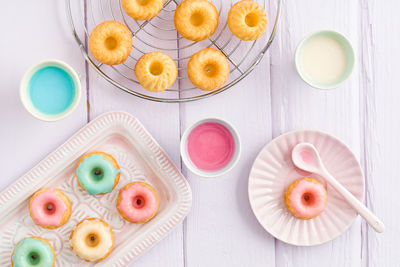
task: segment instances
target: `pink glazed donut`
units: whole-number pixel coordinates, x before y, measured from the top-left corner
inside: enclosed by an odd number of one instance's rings
[[[319,215],[325,208],[327,200],[327,195],[325,187],[317,180],[313,178],[306,177],[298,179],[291,184],[288,188],[284,194],[284,199],[287,207],[292,214],[296,217],[302,219],[311,219]]]
[[[159,204],[159,199],[157,193],[153,187],[146,183],[142,182],[133,182],[126,185],[120,189],[118,197],[116,206],[121,216],[126,220],[132,223],[143,223],[148,221],[152,219],[156,214],[158,210]]]
[[[29,207],[30,215],[34,222],[36,224],[44,228],[50,229],[54,229],[60,227],[66,223],[69,219],[71,215],[71,203],[68,197],[60,190],[56,188],[42,188],[33,195],[30,200]]]

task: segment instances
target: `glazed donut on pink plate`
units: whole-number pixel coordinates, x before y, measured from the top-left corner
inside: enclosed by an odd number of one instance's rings
[[[29,209],[30,215],[36,225],[49,229],[54,229],[60,227],[66,223],[69,219],[71,215],[71,203],[68,197],[60,190],[56,188],[42,188],[33,195],[30,200],[29,205]]]
[[[132,223],[143,223],[148,221],[152,219],[156,214],[158,210],[159,204],[159,200],[158,195],[154,188],[148,184],[144,182],[133,182],[126,185],[120,189],[119,194],[117,200],[116,206],[121,216],[126,220]]]
[[[327,195],[326,190],[323,184],[314,178],[305,177],[296,180],[292,183],[284,193],[284,197],[285,203],[290,212],[296,217],[300,219],[311,219],[319,215],[325,209],[327,200]]]

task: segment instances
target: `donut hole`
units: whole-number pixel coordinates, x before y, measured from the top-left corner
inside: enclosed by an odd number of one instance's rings
[[[54,214],[56,210],[56,206],[53,204],[55,203],[49,202],[45,204],[43,208],[44,208],[44,212],[49,215],[50,215]]]
[[[155,76],[156,76],[160,75],[163,71],[163,66],[160,61],[156,61],[152,62],[149,68],[150,73]]]
[[[136,196],[132,199],[132,203],[133,207],[139,209],[144,207],[145,205],[145,199],[141,196]]]
[[[38,253],[34,251],[33,251],[29,253],[27,257],[27,262],[31,265],[36,265],[40,263],[40,257],[39,253]]]
[[[210,64],[206,64],[204,68],[204,71],[207,76],[212,77],[216,75],[218,69],[216,65],[212,63],[208,63]]]
[[[301,200],[303,205],[309,206],[314,204],[315,200],[315,198],[313,194],[308,192],[306,192],[302,195]]]
[[[194,12],[190,17],[190,22],[193,26],[197,26],[195,27],[202,25],[204,21],[204,17],[198,12]]]
[[[137,3],[142,6],[148,5],[147,4],[151,1],[148,0],[137,0]]]
[[[259,16],[255,13],[252,12],[248,14],[245,17],[245,22],[247,26],[252,27],[256,27],[258,25],[259,21]]]
[[[99,236],[95,233],[91,233],[87,235],[85,241],[87,245],[87,246],[92,247],[93,247],[97,246],[100,241],[100,240]]]
[[[105,46],[108,50],[112,50],[116,48],[118,44],[117,39],[111,36],[107,38],[106,38],[104,42]]]
[[[92,177],[93,177],[95,181],[99,181],[103,179],[104,175],[104,173],[102,169],[98,167],[96,167],[92,169]]]

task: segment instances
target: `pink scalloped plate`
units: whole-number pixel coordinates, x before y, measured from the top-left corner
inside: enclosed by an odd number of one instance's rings
[[[122,267],[133,261],[149,249],[155,245],[185,218],[191,207],[192,196],[190,188],[186,180],[166,154],[136,118],[126,112],[111,112],[99,116],[80,130],[55,151],[48,156],[30,171],[12,184],[0,194],[0,266],[11,266],[11,254],[15,245],[24,237],[39,236],[48,240],[54,248],[56,259],[56,266],[93,266]],[[107,222],[113,230],[115,238],[114,248],[111,254],[104,260],[96,263],[90,263],[78,258],[70,248],[69,237],[72,230],[78,222],[89,217],[95,217],[100,218]],[[115,189],[110,193],[98,196],[90,196],[78,185],[75,173],[76,165],[83,154],[93,151],[103,151],[112,155],[117,161],[121,169],[121,177]],[[131,181],[145,181],[153,186],[158,193],[160,201],[159,209],[155,217],[147,223],[133,224],[126,221],[120,216],[115,206],[119,189]],[[62,190],[70,198],[72,205],[71,219],[62,227],[52,230],[45,229],[35,225],[29,215],[28,204],[31,195],[40,188],[49,186],[56,187]]]
[[[248,188],[251,207],[260,224],[274,237],[289,244],[301,246],[309,246],[321,244],[332,240],[340,235],[349,228],[356,218],[357,214],[342,198],[333,188],[326,184],[323,178],[297,169],[293,164],[291,158],[291,152],[296,143],[307,142],[314,144],[318,150],[324,163],[331,174],[345,187],[361,201],[364,196],[364,180],[360,165],[354,155],[347,146],[337,139],[325,133],[305,130],[286,133],[274,139],[263,148],[257,157],[250,172]],[[327,188],[328,199],[326,209],[318,216],[309,220],[298,219],[291,214],[286,207],[283,196],[286,189],[294,180],[306,176],[316,178],[322,182]]]

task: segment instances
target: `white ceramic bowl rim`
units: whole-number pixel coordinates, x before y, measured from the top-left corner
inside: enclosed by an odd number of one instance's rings
[[[78,76],[74,69],[66,63],[62,61],[54,59],[50,59],[48,60],[44,60],[30,67],[25,73],[22,78],[20,85],[20,98],[23,105],[28,112],[33,116],[38,119],[45,121],[55,121],[60,120],[64,118],[70,114],[77,106],[80,100],[81,96],[81,84]],[[73,81],[75,90],[75,96],[72,102],[68,108],[64,111],[58,114],[46,114],[42,112],[35,108],[30,99],[29,94],[29,82],[31,78],[38,70],[50,66],[58,67],[62,69],[67,72]]]
[[[197,121],[185,130],[181,138],[180,149],[182,159],[188,169],[192,172],[199,176],[206,177],[210,178],[220,176],[228,172],[235,166],[238,161],[240,157],[241,151],[241,147],[240,138],[238,133],[236,129],[228,122],[220,118],[208,117],[209,118],[204,118]],[[191,161],[189,156],[187,152],[187,140],[188,136],[193,129],[200,124],[208,121],[213,122],[219,123],[224,126],[229,130],[233,137],[235,142],[235,152],[229,164],[222,169],[217,171],[210,172],[198,169]]]
[[[317,89],[326,90],[333,89],[338,87],[346,81],[350,76],[354,69],[355,57],[353,46],[348,38],[342,34],[336,31],[332,30],[320,30],[313,32],[305,37],[298,45],[295,52],[295,65],[297,72],[303,81],[313,87]],[[304,44],[308,41],[313,37],[320,34],[325,34],[330,34],[338,36],[346,43],[348,50],[346,50],[346,54],[350,54],[350,60],[351,60],[348,64],[348,69],[344,75],[335,82],[331,84],[319,84],[310,79],[311,78],[306,77],[302,70],[299,62],[300,52]],[[349,55],[348,58],[349,60]]]

